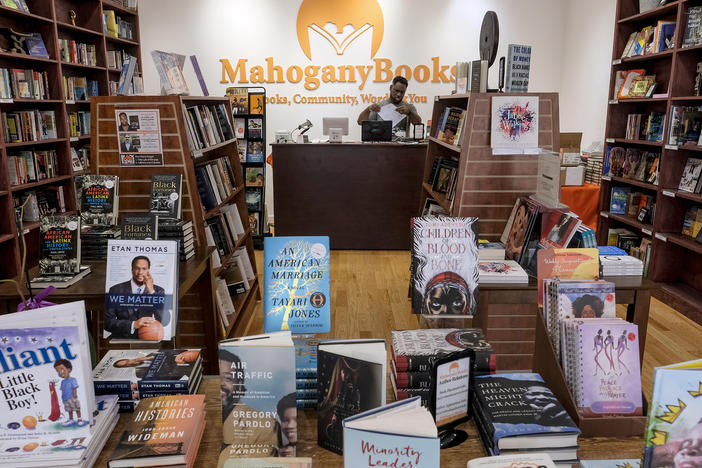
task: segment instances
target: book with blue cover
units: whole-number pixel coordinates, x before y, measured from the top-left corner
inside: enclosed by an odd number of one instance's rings
[[[628,206],[628,200],[630,191],[630,187],[613,187],[611,190],[610,213],[615,214],[627,214]]]
[[[351,467],[402,466],[421,468],[434,468],[440,465],[440,445],[436,426],[430,412],[422,406],[420,397],[414,397],[361,413],[345,419],[343,423],[344,466]]]
[[[25,41],[28,49],[29,54],[34,57],[49,59],[50,58],[42,37],[40,33],[35,32],[29,37],[27,37]]]
[[[329,239],[327,236],[306,236],[302,237],[267,237],[264,241],[264,328],[265,332],[289,330],[293,333],[325,333],[330,331],[330,321]]]

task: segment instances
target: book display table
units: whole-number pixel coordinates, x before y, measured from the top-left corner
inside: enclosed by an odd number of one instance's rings
[[[323,144],[273,144],[275,231],[277,236],[304,236],[322,233],[330,236],[330,249],[369,250],[407,250],[411,246],[409,219],[417,215],[427,144],[372,143]]]
[[[196,467],[215,467],[221,446],[222,435],[221,416],[220,383],[218,376],[205,376],[199,392],[206,395],[207,424],[195,463]],[[297,456],[312,457],[314,467],[343,467],[343,457],[335,454],[318,446],[316,441],[317,427],[317,412],[313,410],[298,410],[298,428],[299,440],[297,444]],[[643,437],[613,438],[588,438],[580,437],[579,442],[580,446],[579,455],[580,459],[631,458],[637,458],[641,456],[643,445]],[[469,421],[458,427],[467,431],[470,438],[461,445],[441,451],[441,468],[464,468],[468,459],[486,456],[473,421]],[[122,431],[131,415],[125,413],[118,423],[95,466],[99,467],[106,466],[110,456],[120,437]],[[393,400],[391,387],[388,381],[388,402]]]
[[[196,248],[196,254],[185,262],[180,262],[179,271],[178,297],[179,301],[178,313],[177,336],[170,342],[136,344],[134,348],[187,347],[196,347],[203,348],[207,372],[217,372],[217,341],[205,337],[219,336],[215,327],[221,322],[215,305],[213,283],[213,271],[210,257],[213,247]],[[124,344],[109,344],[107,340],[102,339],[102,329],[105,295],[105,262],[89,263],[92,271],[88,276],[68,288],[55,290],[47,300],[56,303],[62,303],[85,300],[91,334],[95,340],[98,361],[108,349],[129,348]],[[19,301],[15,287],[4,282],[0,287],[0,313],[15,312]],[[38,266],[30,272],[33,276],[37,275]],[[23,286],[23,294],[28,295],[27,289]]]

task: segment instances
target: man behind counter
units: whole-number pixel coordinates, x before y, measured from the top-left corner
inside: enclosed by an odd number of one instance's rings
[[[373,103],[361,112],[356,123],[360,125],[363,120],[383,120],[379,113],[384,106],[391,104],[395,106],[394,111],[407,117],[398,121],[392,129],[393,141],[403,137],[409,137],[409,123],[416,124],[421,123],[422,119],[418,114],[414,105],[403,101],[404,96],[408,85],[407,79],[401,76],[396,76],[391,82],[389,98],[378,103]],[[404,135],[400,134],[404,131]]]

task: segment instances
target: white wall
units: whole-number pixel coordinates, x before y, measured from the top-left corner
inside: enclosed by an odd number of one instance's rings
[[[458,60],[473,60],[478,58],[479,31],[484,13],[492,9],[498,14],[500,25],[500,45],[497,57],[504,56],[509,42],[532,45],[530,91],[561,91],[561,129],[565,131],[584,131],[584,144],[603,135],[614,7],[612,0],[593,0],[586,5],[574,0],[534,0],[527,2],[508,0],[444,0],[437,2],[414,0],[378,0],[384,16],[384,38],[375,58],[392,59],[394,69],[399,64],[432,66],[432,57],[439,57],[441,65],[452,65]],[[368,31],[351,44],[343,56],[336,55],[327,42],[315,33],[310,33],[312,61],[305,56],[297,40],[296,19],[302,0],[204,0],[198,3],[187,0],[144,0],[139,4],[145,89],[148,94],[159,94],[158,77],[149,53],[155,49],[197,56],[210,94],[223,95],[228,84],[221,84],[222,68],[219,59],[226,58],[235,66],[240,58],[248,59],[248,66],[265,65],[265,57],[273,57],[276,65],[286,68],[293,65],[372,65],[369,55],[372,34]],[[326,116],[348,116],[352,123],[349,139],[359,140],[359,129],[354,123],[364,104],[307,104],[291,105],[269,104],[267,120],[269,143],[277,130],[290,130],[309,117],[315,126],[309,133],[311,138],[321,138],[321,117]],[[302,83],[265,83],[268,96],[281,95],[290,99],[296,94],[307,96],[345,95],[359,99],[364,92],[380,96],[387,92],[390,83],[374,83],[370,77],[362,90],[357,83],[322,83],[316,91],[305,90]],[[423,120],[431,119],[432,96],[450,93],[454,85],[450,83],[420,83],[410,78],[408,93],[426,97],[426,104],[416,104]],[[201,93],[188,60],[185,73],[193,95]],[[489,85],[497,85],[497,61],[490,72]],[[268,184],[267,197],[269,214],[273,212],[271,188]]]

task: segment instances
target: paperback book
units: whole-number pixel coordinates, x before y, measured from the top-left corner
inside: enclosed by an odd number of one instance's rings
[[[158,216],[150,213],[148,214],[125,214],[122,216],[121,231],[121,239],[126,240],[154,240],[158,239]]]
[[[81,221],[83,226],[116,226],[118,213],[119,199],[119,178],[116,176],[87,174],[82,177],[80,197],[80,201]]]
[[[307,237],[266,237],[264,241],[264,328],[266,332],[289,330],[294,333],[325,333],[330,331],[330,275],[329,238],[325,236]]]
[[[39,260],[39,267],[40,275],[72,275],[80,273],[81,250],[80,239],[80,217],[76,215],[56,215],[41,217],[39,230],[41,249],[41,256]]]
[[[162,218],[167,218],[180,219],[182,212],[182,174],[177,174],[153,174],[151,179],[150,202],[150,213],[157,215]]]

